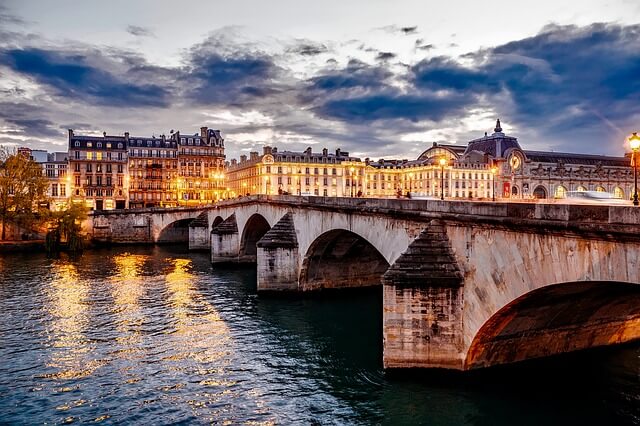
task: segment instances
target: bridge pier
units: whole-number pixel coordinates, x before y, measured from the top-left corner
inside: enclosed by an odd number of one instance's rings
[[[232,215],[215,227],[211,232],[211,259],[212,263],[237,263],[239,259],[240,239],[235,214]]]
[[[208,214],[206,211],[201,214],[189,224],[189,250],[194,251],[210,250],[210,237],[208,219]]]
[[[465,351],[463,340],[463,280],[443,224],[438,221],[433,221],[409,246],[406,252],[402,254],[383,276],[383,363],[385,368],[437,368],[464,369]]]
[[[287,213],[263,236],[257,244],[257,288],[258,292],[271,291],[298,291],[298,266],[299,260],[298,245],[292,215]]]

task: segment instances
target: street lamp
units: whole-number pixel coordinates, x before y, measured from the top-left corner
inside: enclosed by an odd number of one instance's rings
[[[444,158],[440,158],[439,162],[441,169],[441,200],[444,200],[444,168],[447,162],[448,161]]]
[[[628,139],[630,147],[631,147],[633,156],[634,178],[634,186],[633,205],[638,207],[639,203],[638,193],[637,174],[636,154],[640,146],[640,136],[637,135],[637,132],[633,132],[631,137]]]
[[[498,168],[494,166],[494,167],[491,168],[492,184],[492,201],[496,202],[495,201],[495,176],[497,172]]]

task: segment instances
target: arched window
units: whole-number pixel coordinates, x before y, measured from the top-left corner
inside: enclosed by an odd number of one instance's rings
[[[599,192],[606,192],[605,188],[599,185],[599,186],[596,187],[596,191]]]
[[[613,195],[614,193],[614,198],[623,199],[624,199],[624,191],[619,187],[615,187],[614,190]]]
[[[518,187],[517,186],[513,186],[512,189],[512,196],[517,196],[519,193]]]
[[[563,186],[562,185],[558,185],[555,189],[554,199],[555,198],[559,198],[557,199],[563,198],[567,197],[566,196],[567,189]]]
[[[542,186],[538,186],[534,189],[533,194],[534,198],[538,199],[542,199],[547,198],[547,193],[546,189]]]
[[[583,186],[581,185],[577,187],[576,190],[581,192],[586,191],[586,188]]]

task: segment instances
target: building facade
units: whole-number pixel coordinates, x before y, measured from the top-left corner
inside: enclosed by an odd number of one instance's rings
[[[569,191],[599,191],[612,193],[615,197],[629,199],[633,191],[633,173],[629,156],[617,157],[522,150],[517,138],[503,134],[499,119],[492,134],[470,141],[467,145],[441,144],[435,143],[414,160],[361,160],[336,151],[336,155],[313,154],[310,148],[303,152],[278,152],[276,148],[265,147],[263,155],[252,152],[249,157],[241,156],[240,161],[231,160],[228,167],[229,196],[283,193],[326,196],[403,197],[428,197],[454,199],[479,199],[526,200],[536,198],[564,198]]]
[[[111,136],[104,133],[102,137],[75,135],[72,129],[69,129],[69,173],[71,177],[71,192],[69,196],[73,202],[82,202],[87,208],[99,210],[121,209],[128,208],[129,204],[128,159],[128,133],[123,136]]]
[[[238,162],[235,159],[228,163],[227,178],[228,197],[255,194],[282,194],[332,196],[340,197],[362,195],[365,164],[358,158],[350,157],[348,152],[344,152],[339,149],[335,153],[329,153],[326,148],[320,153],[313,153],[311,147],[302,152],[280,151],[266,145],[261,156],[256,152],[251,152],[248,158],[243,154]]]
[[[129,200],[129,208],[158,207],[173,207],[178,205],[177,191],[178,179],[178,150],[176,141],[172,138],[167,138],[163,134],[159,138],[151,137],[131,137],[125,132],[128,148]]]
[[[68,201],[68,197],[71,191],[71,178],[68,172],[69,165],[67,152],[55,152],[47,154],[47,161],[42,163],[43,172],[49,181],[49,187],[47,195],[50,199],[50,209],[57,211],[66,208]]]
[[[210,204],[226,196],[224,167],[225,163],[224,141],[219,131],[202,127],[200,134],[186,135],[171,131],[170,136],[134,137],[127,132],[122,136],[112,136],[104,133],[102,137],[78,135],[69,129],[69,169],[71,190],[68,195],[77,202],[83,202],[88,208],[96,210],[122,208],[165,207]]]
[[[219,130],[213,130],[202,126],[200,134],[188,135],[182,135],[178,132],[173,133],[172,137],[178,148],[177,200],[179,205],[190,205],[209,204],[225,197],[226,190],[224,169],[225,165],[224,142]]]

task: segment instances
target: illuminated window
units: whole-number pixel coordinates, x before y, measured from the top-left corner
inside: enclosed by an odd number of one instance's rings
[[[562,185],[558,185],[555,190],[554,198],[565,198],[567,189],[563,186]]]
[[[615,187],[614,190],[614,197],[616,198],[623,199],[624,197],[624,191],[619,187]]]

